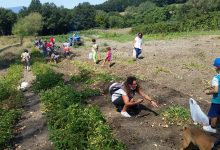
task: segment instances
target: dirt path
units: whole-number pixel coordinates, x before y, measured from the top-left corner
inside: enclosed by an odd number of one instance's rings
[[[24,106],[24,111],[22,115],[21,119],[16,126],[17,135],[15,139],[15,144],[16,150],[44,150],[48,150],[52,149],[51,142],[49,142],[48,137],[48,130],[47,128],[45,116],[43,116],[41,109],[41,105],[39,96],[35,93],[33,91],[32,86],[31,88],[32,83],[35,79],[35,76],[33,76],[32,72],[28,72],[24,70],[22,81],[25,81],[29,83],[29,87],[27,91],[24,92],[25,97],[26,99],[26,103]]]

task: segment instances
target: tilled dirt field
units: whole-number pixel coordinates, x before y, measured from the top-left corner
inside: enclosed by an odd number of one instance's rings
[[[215,75],[215,71],[212,65],[214,58],[218,57],[220,45],[219,44],[220,36],[216,35],[211,36],[189,37],[170,40],[159,40],[145,41],[142,54],[143,58],[136,61],[132,61],[132,54],[133,42],[120,43],[115,41],[97,39],[97,43],[100,45],[105,45],[102,43],[107,43],[113,49],[113,61],[114,65],[111,67],[102,67],[100,62],[99,64],[95,64],[87,58],[90,51],[90,42],[86,42],[86,46],[77,48],[71,50],[76,55],[70,60],[62,60],[55,68],[56,71],[64,73],[67,81],[70,74],[78,73],[77,67],[72,64],[71,61],[81,61],[96,68],[124,78],[129,75],[136,75],[140,80],[140,85],[144,88],[145,92],[155,99],[159,103],[159,108],[153,108],[146,102],[143,103],[143,108],[141,112],[131,118],[123,118],[115,109],[111,103],[108,93],[98,97],[94,97],[89,100],[89,103],[93,105],[98,105],[101,110],[106,117],[107,122],[108,122],[117,138],[121,139],[127,146],[131,150],[135,149],[144,150],[174,150],[178,149],[181,141],[182,126],[170,125],[167,127],[160,114],[162,110],[169,106],[176,105],[182,105],[189,109],[188,102],[189,98],[191,97],[197,100],[205,112],[208,110],[210,97],[204,94],[203,90],[211,84],[211,78]],[[105,57],[105,53],[101,51],[97,53],[100,60]],[[101,88],[105,87],[107,85],[97,85]],[[99,46],[101,50],[103,47]]]
[[[95,97],[90,100],[90,104],[97,104],[105,115],[107,120],[116,136],[120,139],[127,145],[128,149],[153,150],[165,150],[178,149],[181,141],[182,126],[172,125],[166,127],[161,115],[160,112],[168,106],[179,105],[189,108],[188,103],[189,98],[191,97],[197,100],[206,113],[210,105],[209,101],[210,97],[204,94],[203,90],[211,84],[212,77],[215,73],[213,66],[213,59],[219,55],[219,48],[218,41],[220,40],[219,36],[203,36],[199,37],[182,38],[170,40],[145,41],[142,54],[143,58],[136,61],[132,61],[132,52],[133,42],[121,43],[108,40],[96,40],[101,45],[106,42],[113,49],[113,61],[114,65],[110,68],[101,66],[102,61],[98,64],[95,64],[87,58],[90,51],[89,42],[86,47],[80,47],[71,51],[77,55],[71,59],[74,60],[81,61],[101,70],[105,70],[106,72],[120,76],[124,78],[129,75],[135,75],[141,80],[140,82],[145,91],[159,103],[159,108],[153,108],[148,106],[147,102],[143,102],[143,110],[137,115],[131,118],[124,118],[117,112],[111,103],[109,95],[104,95],[99,97]],[[58,64],[58,71],[67,75],[76,72],[76,67],[72,65],[67,61],[65,60]],[[98,56],[100,60],[105,56],[105,52],[98,52]]]

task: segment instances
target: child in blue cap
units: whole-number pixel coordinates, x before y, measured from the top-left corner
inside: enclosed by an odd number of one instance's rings
[[[208,114],[208,116],[210,120],[210,126],[204,126],[203,128],[204,130],[209,132],[216,133],[216,129],[215,128],[217,124],[218,118],[220,115],[220,58],[216,58],[213,65],[217,68],[216,69],[217,74],[213,77],[212,82],[212,87],[205,91],[206,94],[209,95],[213,95],[211,101],[211,105]]]

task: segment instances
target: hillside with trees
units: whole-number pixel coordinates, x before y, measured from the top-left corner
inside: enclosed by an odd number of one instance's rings
[[[146,34],[153,33],[183,32],[187,31],[204,30],[218,30],[220,27],[220,0],[135,0],[137,1],[129,0],[110,0],[98,5],[92,5],[87,2],[81,3],[77,6],[71,9],[69,9],[62,7],[58,7],[53,3],[46,3],[42,4],[39,0],[32,0],[29,7],[25,7],[17,14],[3,8],[0,9],[0,35],[8,35],[12,33],[12,26],[21,18],[23,18],[34,12],[41,14],[43,22],[43,28],[37,33],[41,35],[60,34],[64,34],[74,30],[84,30],[94,28],[108,29],[109,28],[120,28],[131,27],[133,32],[142,32]]]

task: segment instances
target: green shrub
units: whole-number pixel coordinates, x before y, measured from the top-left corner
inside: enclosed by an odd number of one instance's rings
[[[165,33],[175,32],[179,32],[181,31],[180,24],[181,23],[175,22],[161,22],[159,23],[150,24],[144,25],[143,24],[132,28],[132,32],[135,33],[142,32],[144,34],[150,34]]]
[[[178,106],[171,106],[167,108],[162,112],[162,116],[166,119],[164,120],[168,122],[166,123],[172,124],[185,125],[183,124],[190,123],[190,114],[189,110],[184,107],[180,106],[176,105]]]
[[[17,110],[6,110],[0,109],[0,136],[1,134],[0,139],[0,149],[4,149],[8,144],[9,140],[11,139],[13,134],[12,131],[13,123],[14,125],[15,121],[21,113],[21,111]]]
[[[20,78],[21,80],[23,68],[22,65],[15,64],[15,65],[10,66],[10,68],[8,70],[7,74],[3,77],[0,78],[0,102],[10,97],[10,96],[14,91],[18,85]]]
[[[57,111],[50,120],[49,123],[49,130],[51,131],[51,135],[50,137],[53,142],[55,146],[55,149],[101,149],[125,149],[125,146],[117,140],[113,138],[113,135],[111,134],[109,126],[105,124],[105,121],[101,113],[97,108],[93,107],[84,108],[79,105],[71,105],[68,109],[62,110]]]
[[[0,81],[0,94],[1,92],[0,97],[0,101],[2,101],[9,97],[10,97],[11,92],[10,91],[11,87],[7,86],[8,85],[4,82]]]
[[[85,104],[87,98],[90,97],[98,95],[100,95],[100,91],[96,89],[83,89],[83,91],[77,91],[72,88],[72,87],[64,85],[60,85],[46,91],[44,91],[39,95],[41,95],[41,99],[44,104],[45,109],[48,111],[64,109],[68,108],[70,105],[75,104]]]
[[[75,83],[79,83],[90,84],[97,82],[110,82],[114,80],[119,80],[120,78],[120,77],[113,75],[107,74],[109,73],[103,73],[105,72],[98,73],[89,69],[86,69],[82,67],[80,69],[80,73],[79,75],[75,75],[71,77],[71,81]]]
[[[37,91],[49,89],[63,82],[62,76],[63,76],[62,74],[58,74],[49,69],[48,71],[42,74],[38,74],[37,73],[36,80],[33,85],[34,89]]]

